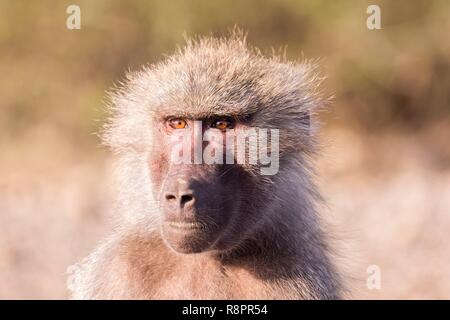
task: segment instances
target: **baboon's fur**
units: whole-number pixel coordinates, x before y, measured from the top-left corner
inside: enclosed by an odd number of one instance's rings
[[[163,62],[128,74],[127,79],[112,95],[111,116],[105,130],[104,141],[118,154],[118,199],[117,210],[121,217],[113,234],[88,257],[76,266],[76,271],[72,281],[73,299],[113,298],[148,299],[180,298],[209,299],[335,299],[341,297],[341,279],[333,264],[332,259],[318,215],[321,198],[312,179],[313,173],[311,158],[316,149],[315,133],[316,121],[313,113],[326,102],[318,89],[321,80],[312,62],[290,62],[279,56],[266,57],[246,44],[245,37],[236,33],[227,38],[206,38],[187,40],[187,44]],[[178,254],[167,248],[160,236],[158,203],[152,196],[148,162],[149,152],[153,145],[151,119],[166,113],[194,116],[221,115],[252,116],[252,127],[280,128],[280,169],[277,175],[261,177],[255,167],[246,168],[266,187],[249,190],[249,196],[255,203],[255,210],[260,210],[258,222],[248,225],[239,243],[224,252],[209,252],[197,254]]]

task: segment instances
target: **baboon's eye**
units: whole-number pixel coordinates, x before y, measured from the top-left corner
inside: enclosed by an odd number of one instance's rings
[[[233,128],[234,122],[232,119],[216,119],[218,120],[214,120],[211,125],[212,128],[216,128],[220,130],[224,130]]]
[[[173,119],[168,120],[169,125],[173,128],[176,129],[183,129],[185,128],[187,124],[186,120],[177,118]]]

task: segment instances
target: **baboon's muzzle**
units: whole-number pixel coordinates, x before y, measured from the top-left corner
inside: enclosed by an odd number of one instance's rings
[[[177,251],[186,253],[206,250],[214,241],[229,219],[233,204],[232,200],[234,191],[229,188],[223,175],[213,167],[206,167],[202,165],[190,165],[177,172],[168,175],[162,187],[160,198],[160,205],[163,216],[163,224],[162,228],[163,236],[169,246]]]

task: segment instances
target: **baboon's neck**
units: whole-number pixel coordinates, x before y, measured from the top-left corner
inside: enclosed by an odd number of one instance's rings
[[[228,262],[235,260],[269,260],[273,259],[277,261],[281,261],[285,258],[293,259],[296,257],[301,258],[305,253],[308,247],[319,245],[320,247],[323,241],[319,238],[321,237],[319,229],[315,227],[311,229],[306,228],[301,222],[291,221],[290,224],[283,223],[271,224],[267,223],[256,230],[239,244],[229,250],[224,251],[219,253],[218,256]],[[300,241],[298,235],[303,231],[303,239],[308,239],[308,243]]]

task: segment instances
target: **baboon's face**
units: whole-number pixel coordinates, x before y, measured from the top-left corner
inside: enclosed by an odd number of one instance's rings
[[[223,158],[226,154],[226,135],[242,128],[242,124],[230,117],[213,117],[206,119],[192,119],[185,117],[166,116],[155,121],[154,130],[155,146],[150,156],[150,166],[152,183],[154,187],[154,196],[158,201],[160,207],[162,235],[167,245],[176,251],[183,253],[193,253],[216,249],[225,249],[232,244],[236,237],[236,222],[240,224],[246,222],[240,216],[244,210],[243,204],[249,197],[248,190],[251,190],[252,181],[240,165],[232,164],[205,164],[202,154],[206,148],[214,147],[216,151],[223,150]],[[218,138],[213,142],[206,142],[201,140],[206,134]],[[181,163],[173,158],[182,155],[186,161]],[[195,157],[200,153],[200,161]]]
[[[279,207],[280,194],[292,166],[296,166],[294,173],[304,164],[298,156],[300,152],[308,156],[314,148],[310,125],[310,112],[323,103],[318,87],[321,78],[317,75],[313,64],[286,63],[281,57],[267,58],[249,49],[243,40],[206,39],[188,44],[184,49],[162,63],[130,74],[125,85],[112,96],[112,116],[107,126],[104,138],[106,143],[119,153],[125,155],[121,174],[134,184],[122,192],[127,208],[134,204],[139,227],[155,229],[153,224],[148,228],[145,221],[161,221],[162,234],[168,245],[175,250],[186,253],[210,250],[226,250],[241,243],[243,237],[247,237],[259,227],[272,218],[270,214]],[[271,146],[263,144],[259,130],[257,143],[251,143],[251,147],[264,154],[271,155],[245,164],[225,161],[221,164],[195,160],[197,152],[201,153],[212,145],[224,147],[228,132],[248,132],[256,128],[270,131]],[[172,156],[180,151],[180,139],[172,139],[179,132],[184,132],[183,146],[191,146],[192,153],[186,157],[183,149],[183,158],[191,158],[190,163],[172,161]],[[201,136],[207,133],[223,137],[213,142],[202,142]],[[159,204],[160,219],[154,219],[153,199]],[[195,131],[195,120],[202,123],[201,130]],[[128,150],[133,150],[130,157],[126,157]]]

